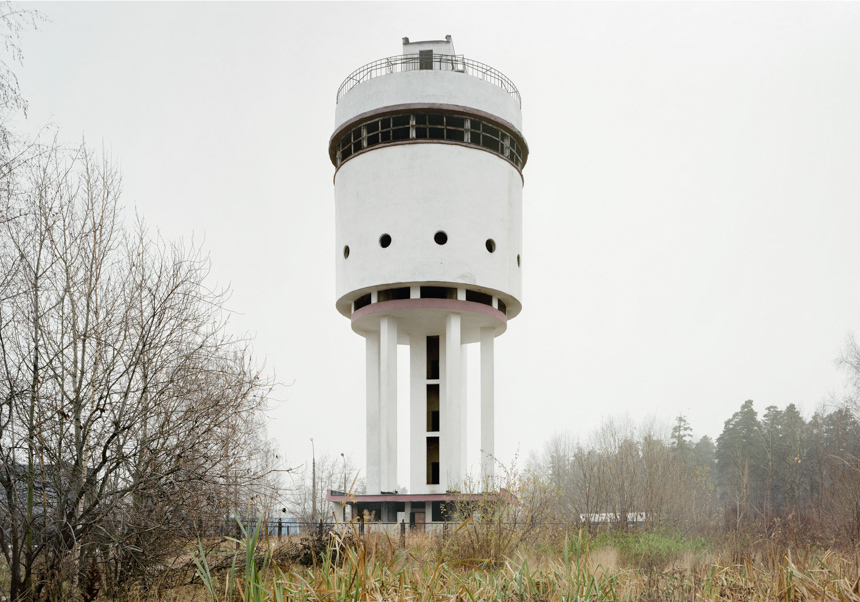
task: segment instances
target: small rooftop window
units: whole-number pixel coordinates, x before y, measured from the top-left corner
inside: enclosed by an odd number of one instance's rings
[[[419,70],[433,70],[433,50],[419,50]]]

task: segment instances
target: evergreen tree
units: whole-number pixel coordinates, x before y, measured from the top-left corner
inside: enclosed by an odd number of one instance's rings
[[[687,454],[692,448],[692,430],[685,416],[681,414],[676,417],[674,425],[671,432],[671,447],[677,452]]]
[[[806,484],[808,500],[808,504],[817,504],[826,482],[825,466],[827,455],[825,437],[825,425],[828,415],[822,410],[818,410],[813,415],[807,425],[806,432],[807,451]]]
[[[781,464],[780,433],[780,425],[782,418],[782,412],[777,406],[768,406],[761,421],[761,472],[763,479],[762,485],[763,509],[764,515],[768,516],[781,505],[782,489],[782,482],[777,477],[777,466]]]
[[[808,471],[808,438],[807,425],[794,404],[789,404],[782,414],[779,433],[781,456],[778,471],[778,477],[784,485],[784,509],[789,510],[801,507],[808,503],[807,489]]]
[[[761,500],[761,427],[752,400],[746,400],[726,423],[716,445],[717,475],[725,500],[733,506],[735,527],[756,508],[760,508]]]
[[[715,445],[713,440],[704,434],[694,446],[692,454],[693,461],[697,467],[707,468],[711,472],[716,464]]]

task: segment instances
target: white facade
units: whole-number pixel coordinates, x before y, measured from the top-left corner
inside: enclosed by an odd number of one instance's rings
[[[520,312],[521,271],[516,259],[521,252],[522,177],[514,166],[486,151],[450,144],[417,143],[383,146],[353,157],[341,166],[335,177],[336,212],[337,270],[338,310],[345,315],[350,315],[350,304],[355,298],[380,285],[392,283],[413,284],[433,282],[469,285],[503,298],[511,318]],[[434,235],[440,231],[445,232],[448,241],[443,245],[435,244]],[[378,240],[384,233],[392,237],[390,246],[382,249]],[[490,254],[486,248],[487,239],[495,241],[496,251]],[[342,251],[347,245],[351,251],[346,259]]]
[[[376,110],[381,107],[413,103],[435,103],[467,107],[485,112],[521,131],[521,111],[515,99],[492,83],[475,78],[456,71],[435,70],[427,71],[414,70],[390,74],[363,82],[350,90],[338,104],[336,112],[336,129],[359,116]]]
[[[377,61],[350,76],[339,94],[335,131],[330,142],[330,155],[337,169],[334,178],[336,206],[337,309],[351,320],[353,330],[366,338],[367,456],[367,494],[397,491],[397,345],[410,346],[409,491],[413,494],[442,493],[459,488],[466,475],[466,373],[464,345],[475,343],[481,348],[481,442],[481,474],[487,484],[493,476],[494,428],[493,341],[521,310],[522,230],[522,170],[528,151],[522,135],[518,93],[506,77],[491,69],[454,55],[450,35],[445,40],[410,43],[404,37],[404,56]]]

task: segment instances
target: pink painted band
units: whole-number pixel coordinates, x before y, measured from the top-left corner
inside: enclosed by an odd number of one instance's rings
[[[352,494],[345,495],[329,490],[326,495],[327,501],[332,502],[364,503],[373,502],[392,502],[449,501],[491,500],[504,499],[513,502],[516,498],[508,491],[502,488],[501,492],[469,494],[457,493],[425,494]]]

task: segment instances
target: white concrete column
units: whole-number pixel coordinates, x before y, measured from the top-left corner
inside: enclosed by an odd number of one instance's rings
[[[380,481],[380,408],[379,385],[379,333],[374,331],[366,334],[366,431],[366,490],[368,494],[377,494],[381,492]]]
[[[443,382],[444,396],[444,407],[442,411],[442,421],[444,425],[444,432],[440,434],[440,460],[447,477],[446,484],[448,488],[461,486],[463,479],[462,460],[460,450],[460,442],[462,430],[464,426],[461,422],[462,389],[461,384],[461,316],[457,314],[448,314],[446,318],[445,357],[445,377]]]
[[[468,356],[468,350],[467,345],[461,344],[460,349],[461,354],[460,377],[460,402],[458,418],[458,422],[460,426],[460,444],[461,474],[465,480],[468,464],[468,421],[467,417],[468,401],[468,389],[467,385],[468,379],[468,368],[467,364]]]
[[[447,337],[444,332],[440,335],[439,346],[439,392],[440,398],[439,403],[440,413],[439,436],[439,460],[440,464],[439,473],[439,485],[437,490],[443,492],[448,490],[448,478],[450,458],[446,448],[446,441],[448,440],[449,420],[447,416],[448,410],[448,394],[446,388],[448,368],[447,367]]]
[[[382,491],[395,491],[397,487],[397,322],[393,317],[383,316],[380,320],[379,384],[381,439],[381,463],[380,486]]]
[[[426,474],[426,421],[427,408],[426,363],[427,336],[414,334],[410,338],[410,493],[424,493],[428,490]]]
[[[491,491],[494,486],[494,459],[495,455],[494,448],[494,328],[482,328],[480,332],[481,378],[481,480],[485,491]]]

